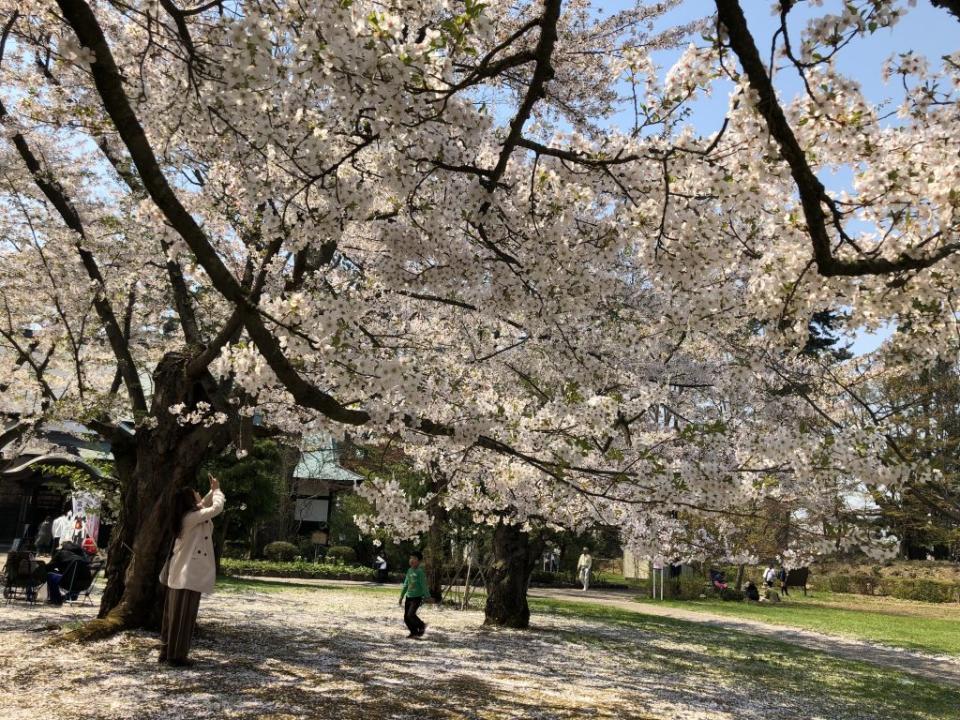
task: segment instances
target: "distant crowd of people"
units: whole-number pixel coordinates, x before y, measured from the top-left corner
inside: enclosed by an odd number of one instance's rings
[[[770,562],[762,574],[762,584],[768,590],[767,599],[774,599],[772,592],[779,582],[779,590],[785,595],[789,595],[789,587],[788,583],[789,573],[785,566],[777,566]],[[728,585],[724,571],[710,570],[710,580],[715,590],[726,590]],[[744,586],[744,598],[749,601],[760,601],[761,597],[759,587],[751,580],[747,580]]]
[[[98,552],[97,542],[86,532],[86,517],[74,514],[68,507],[59,517],[46,516],[39,526],[34,541],[34,548],[38,556],[49,556],[49,560],[42,562],[43,569],[46,573],[47,603],[60,606],[65,600],[76,600],[80,594],[90,586],[92,575],[91,565]]]

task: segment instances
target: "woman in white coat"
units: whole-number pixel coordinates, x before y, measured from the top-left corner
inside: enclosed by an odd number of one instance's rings
[[[213,592],[216,574],[212,519],[224,511],[225,497],[219,488],[219,481],[210,475],[210,492],[202,499],[196,491],[190,488],[182,488],[175,497],[173,518],[174,544],[161,572],[160,581],[166,588],[161,634],[160,660],[179,667],[191,664],[188,657],[201,595]]]

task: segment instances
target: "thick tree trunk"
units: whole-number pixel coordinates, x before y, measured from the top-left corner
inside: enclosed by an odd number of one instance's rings
[[[738,566],[736,578],[735,583],[735,587],[739,592],[742,588],[745,572],[745,564],[739,564]]]
[[[433,600],[438,603],[442,602],[443,594],[443,575],[448,514],[443,502],[443,490],[446,482],[435,468],[431,475],[431,491],[433,495],[427,509],[432,519],[427,538],[426,551],[426,573],[430,595]]]
[[[435,513],[428,534],[425,557],[426,561],[426,572],[430,596],[436,602],[441,602],[443,595],[443,578],[445,535],[444,531],[446,511],[441,510]]]
[[[180,426],[168,407],[182,402],[190,409],[204,397],[201,390],[184,373],[187,356],[170,353],[162,359],[154,375],[154,395],[150,421],[139,423],[133,443],[133,452],[117,465],[121,478],[122,503],[118,520],[109,544],[106,574],[107,582],[102,599],[98,619],[88,623],[72,633],[74,639],[87,640],[101,638],[123,629],[139,628],[158,629],[163,599],[159,575],[172,543],[172,514],[173,498],[178,488],[195,483],[197,470],[204,460],[214,438],[225,434],[222,428],[205,428],[201,425]]]
[[[533,568],[529,534],[521,531],[520,526],[501,522],[494,531],[493,546],[493,559],[486,576],[487,598],[485,609],[485,624],[523,629],[529,627],[530,612],[527,597],[528,582]]]

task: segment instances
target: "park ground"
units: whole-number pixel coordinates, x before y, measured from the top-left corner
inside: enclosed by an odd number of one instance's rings
[[[201,630],[193,652],[198,665],[186,670],[163,668],[156,663],[156,636],[145,632],[125,633],[106,641],[83,645],[62,642],[61,633],[95,613],[95,607],[54,608],[14,603],[0,607],[0,717],[10,720],[52,716],[96,719],[157,718],[375,719],[380,718],[601,718],[729,720],[748,717],[856,719],[955,720],[960,716],[960,685],[869,662],[801,646],[772,637],[705,622],[646,614],[642,603],[622,607],[596,597],[587,603],[556,597],[534,599],[531,631],[485,629],[481,611],[430,607],[422,613],[430,628],[424,641],[406,640],[394,588],[233,580],[201,604]]]

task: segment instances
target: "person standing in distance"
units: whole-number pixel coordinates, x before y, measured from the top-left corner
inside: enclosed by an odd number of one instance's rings
[[[48,514],[40,525],[37,534],[35,543],[38,554],[45,555],[51,554],[53,545],[53,520]]]
[[[52,526],[52,541],[51,554],[57,550],[61,543],[69,539],[67,536],[69,532],[69,521],[65,512],[55,519]]]
[[[578,578],[582,583],[583,592],[589,589],[590,578],[592,567],[592,558],[587,547],[583,547],[582,552],[577,565]]]
[[[419,551],[414,551],[409,557],[409,565],[402,588],[399,604],[404,606],[404,621],[410,631],[409,638],[414,639],[423,638],[427,625],[418,617],[417,613],[422,604],[429,596],[429,592],[424,571],[421,566],[423,557]]]
[[[210,492],[203,498],[192,488],[181,488],[175,496],[171,519],[174,541],[160,576],[160,581],[166,588],[161,634],[160,661],[175,666],[188,666],[193,663],[188,658],[201,595],[213,592],[216,575],[212,519],[223,512],[226,497],[221,492],[218,479],[209,474]]]
[[[387,571],[388,565],[383,552],[379,552],[376,557],[374,564],[376,571],[376,579],[378,583],[384,583],[387,579]]]
[[[774,582],[776,578],[777,573],[773,563],[769,563],[763,575],[764,584],[768,588],[772,589],[774,586]]]

